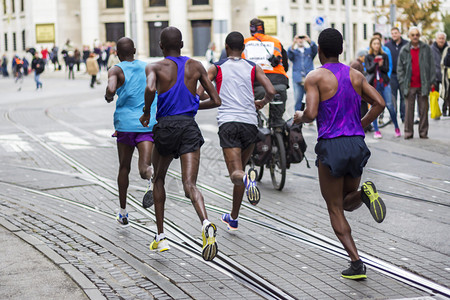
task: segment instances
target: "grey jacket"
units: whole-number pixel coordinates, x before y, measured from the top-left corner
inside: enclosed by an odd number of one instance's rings
[[[438,46],[436,42],[434,42],[431,47],[435,62],[436,74],[436,81],[438,82],[442,82],[441,66],[440,65],[442,57],[442,53]],[[447,43],[445,43],[444,47],[441,49],[443,50],[447,47]]]
[[[430,93],[432,84],[435,84],[436,78],[436,72],[434,59],[431,48],[423,42],[419,41],[419,49],[420,47],[419,56],[420,75],[421,81],[421,95],[426,96]],[[409,41],[401,50],[399,56],[397,64],[397,76],[401,90],[406,97],[409,91],[412,72],[412,66],[410,50],[411,48],[411,44]]]

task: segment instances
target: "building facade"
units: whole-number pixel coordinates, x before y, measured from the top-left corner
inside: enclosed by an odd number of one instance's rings
[[[291,45],[293,36],[297,34],[310,36],[315,41],[321,29],[333,26],[344,34],[346,43],[350,43],[349,52],[345,60],[350,60],[359,48],[366,47],[374,30],[378,11],[377,5],[381,6],[382,0],[349,0],[349,12],[347,20],[346,11],[345,0],[166,0],[1,0],[0,5],[0,53],[11,55],[24,52],[27,47],[51,47],[54,43],[61,48],[69,38],[72,45],[81,48],[83,44],[92,47],[95,42],[113,41],[123,36],[129,36],[135,40],[139,57],[162,56],[159,46],[159,36],[162,29],[168,26],[176,26],[182,31],[184,43],[183,54],[194,56],[203,56],[210,42],[215,42],[218,53],[224,46],[224,40],[228,32],[236,30],[242,32],[245,37],[249,36],[249,21],[255,17],[263,19],[267,33],[278,37],[286,48]],[[351,27],[346,31],[347,21]]]

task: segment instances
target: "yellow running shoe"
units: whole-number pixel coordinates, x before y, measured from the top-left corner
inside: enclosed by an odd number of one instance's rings
[[[361,194],[362,200],[369,208],[371,214],[377,223],[382,223],[386,215],[386,207],[383,201],[379,195],[373,182],[367,181],[362,184],[361,190]]]
[[[247,173],[244,184],[246,189],[246,193],[248,200],[252,205],[256,205],[259,203],[260,199],[260,192],[257,186],[256,182],[257,176],[257,172],[254,168],[250,168]]]
[[[218,247],[216,241],[216,234],[217,230],[216,226],[212,223],[208,223],[203,225],[202,230],[203,246],[202,251],[202,255],[203,259],[207,261],[211,261],[214,259],[218,252]]]
[[[161,252],[169,250],[170,248],[168,240],[166,238],[159,240],[161,241],[156,241],[156,236],[155,238],[152,242],[149,247],[151,251],[157,252]]]

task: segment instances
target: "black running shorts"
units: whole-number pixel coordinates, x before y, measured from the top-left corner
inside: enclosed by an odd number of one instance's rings
[[[198,125],[193,117],[182,115],[177,115],[173,116],[162,117],[158,119],[158,123],[153,128],[155,146],[160,155],[165,156],[173,155],[175,159],[184,154],[194,152],[200,148],[205,143]]]
[[[355,178],[362,176],[363,169],[367,162],[371,154],[362,136],[342,136],[337,138],[327,139],[320,139],[315,147],[315,153],[317,154],[316,165],[317,167],[320,159],[321,163],[329,167],[333,177],[341,177],[349,175]]]
[[[238,122],[228,122],[221,125],[218,132],[220,140],[220,146],[223,148],[238,148],[245,149],[252,144],[256,142],[257,137],[258,129],[256,125]]]

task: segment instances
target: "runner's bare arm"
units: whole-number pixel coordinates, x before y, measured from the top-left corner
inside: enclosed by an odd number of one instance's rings
[[[209,100],[200,101],[199,108],[200,109],[206,109],[213,108],[217,107],[221,105],[221,101],[219,96],[214,86],[208,77],[208,74],[201,63],[198,62],[196,66],[197,69],[200,74],[199,80],[201,85],[209,96]]]
[[[384,100],[374,87],[369,84],[366,79],[361,73],[355,72],[357,74],[350,74],[353,76],[358,76],[357,78],[361,83],[361,94],[362,100],[368,102],[372,106],[366,114],[361,120],[361,124],[363,128],[367,127],[370,124],[378,117],[385,108],[385,104]]]
[[[208,77],[211,82],[216,79],[217,73],[217,67],[214,65],[212,65],[208,70]],[[198,96],[199,94],[200,100],[204,100],[209,99],[209,95],[205,93],[205,90],[201,84],[198,88],[197,91]]]
[[[140,122],[144,127],[148,127],[150,119],[150,109],[155,97],[156,91],[156,80],[157,82],[156,64],[149,64],[146,68],[147,81],[147,85],[145,89],[145,99],[144,110],[143,114],[140,118]]]
[[[105,94],[105,100],[109,103],[113,101],[115,93],[116,93],[118,80],[118,72],[120,68],[113,66],[108,72],[108,82]]]
[[[314,121],[318,113],[318,109],[320,101],[320,94],[318,84],[318,80],[320,80],[320,75],[317,70],[309,73],[306,78],[304,86],[306,91],[306,105],[304,111],[296,111],[294,117],[294,123],[309,123]]]
[[[258,110],[262,108],[273,99],[275,94],[276,94],[276,91],[272,84],[265,74],[261,67],[257,65],[256,64],[255,73],[255,79],[262,85],[265,90],[265,94],[264,98],[259,100],[255,100],[255,105],[257,110]]]

